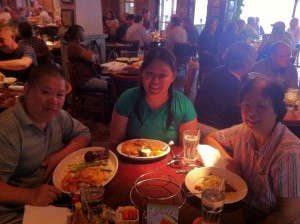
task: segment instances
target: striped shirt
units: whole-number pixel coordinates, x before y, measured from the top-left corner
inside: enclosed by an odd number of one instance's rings
[[[255,151],[255,140],[254,136],[244,124],[237,125],[217,132],[216,138],[225,148],[229,148],[233,150],[233,158],[240,168],[242,173],[242,177],[246,182],[248,186],[248,193],[244,200],[245,203],[250,206],[255,208],[264,213],[268,213],[272,211],[277,204],[277,197],[300,197],[300,141],[286,126],[281,123],[278,123],[267,141],[259,150]]]

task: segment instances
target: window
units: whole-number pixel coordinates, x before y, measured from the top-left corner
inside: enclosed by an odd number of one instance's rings
[[[167,26],[171,19],[171,15],[176,13],[177,0],[160,0],[159,11],[159,30],[165,30]]]
[[[124,13],[134,14],[134,0],[121,0],[121,4],[123,7],[121,14]]]

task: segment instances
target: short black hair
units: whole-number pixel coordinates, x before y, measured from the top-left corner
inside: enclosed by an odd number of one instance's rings
[[[247,94],[248,94],[253,91],[261,91],[264,97],[269,98],[270,98],[272,102],[272,106],[277,116],[276,121],[277,122],[281,122],[284,117],[287,111],[286,105],[284,100],[285,94],[283,87],[275,80],[271,78],[269,78],[265,76],[259,76],[249,81],[242,87],[242,89],[240,95],[240,102],[242,102]]]
[[[141,15],[136,15],[134,18],[134,22],[136,23],[140,23],[138,22],[142,21],[143,17]]]
[[[31,38],[33,35],[33,29],[32,25],[28,22],[24,21],[26,22],[21,22],[18,26],[19,33],[22,38]]]
[[[126,20],[133,20],[135,18],[134,14],[129,14],[126,16]]]

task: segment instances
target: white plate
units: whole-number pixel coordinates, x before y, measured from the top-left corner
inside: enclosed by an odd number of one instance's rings
[[[123,156],[134,160],[151,160],[156,159],[162,157],[166,155],[170,152],[170,147],[165,143],[161,141],[153,139],[132,139],[119,144],[117,147],[117,152]],[[123,153],[122,150],[122,145],[126,142],[130,141],[134,141],[135,140],[144,140],[156,145],[160,147],[161,147],[161,149],[167,146],[164,153],[160,155],[156,156],[143,157],[137,156],[129,156]]]
[[[53,182],[54,186],[61,190],[63,192],[68,194],[71,192],[67,192],[63,190],[61,184],[63,179],[68,172],[66,167],[70,164],[79,163],[83,163],[84,161],[84,156],[86,152],[91,151],[95,151],[103,149],[102,147],[88,147],[79,150],[72,153],[66,157],[59,163],[54,171],[53,176]],[[109,150],[109,156],[108,163],[111,169],[113,169],[113,170],[110,174],[110,178],[106,181],[102,183],[103,185],[104,186],[112,180],[116,173],[118,169],[118,160],[116,156],[113,152]]]
[[[241,200],[246,196],[248,190],[247,186],[245,182],[241,177],[234,173],[230,171],[224,169],[212,167],[204,167],[196,169],[195,169],[191,171],[187,174],[185,178],[185,182],[186,186],[190,192],[195,192],[197,193],[201,191],[196,190],[195,187],[196,183],[202,178],[211,174],[215,175],[221,178],[224,178],[227,182],[229,184],[235,189],[236,189],[236,192],[226,192],[225,200],[225,204],[228,204],[240,201]],[[201,194],[195,194],[196,197],[201,198]]]

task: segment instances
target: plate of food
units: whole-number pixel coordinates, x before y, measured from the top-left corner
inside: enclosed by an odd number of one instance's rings
[[[112,180],[116,173],[118,168],[118,160],[115,154],[111,151],[101,147],[88,147],[79,150],[72,153],[66,157],[59,163],[54,171],[53,176],[53,184],[59,189],[63,192],[68,194],[72,193],[77,192],[80,184],[100,185],[104,186]]]
[[[161,141],[153,139],[132,139],[119,144],[117,147],[117,152],[121,155],[128,158],[135,160],[149,160],[156,159],[162,157],[166,155],[170,152],[170,147],[165,143]]]
[[[225,180],[225,189],[226,193],[225,198],[225,204],[228,204],[240,201],[245,197],[248,191],[248,188],[245,182],[241,177],[234,173],[230,171],[224,169],[212,167],[203,167],[201,168],[195,169],[189,172],[185,178],[185,184],[189,191],[195,194],[195,196],[201,198],[201,191],[206,188],[213,187],[217,187],[221,185],[224,178]]]
[[[127,57],[120,57],[116,58],[116,61],[123,62],[135,62],[139,61],[138,57],[129,57],[131,58]]]

